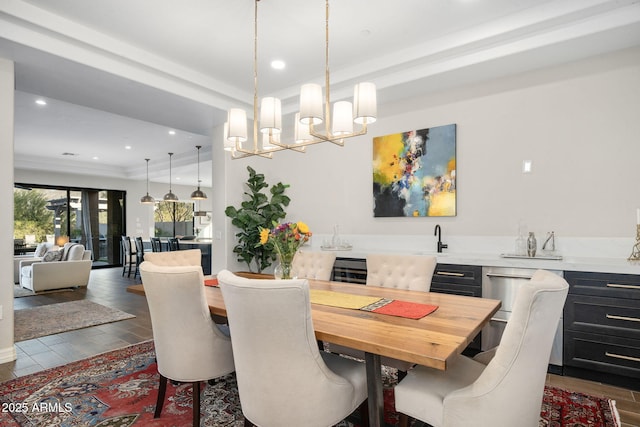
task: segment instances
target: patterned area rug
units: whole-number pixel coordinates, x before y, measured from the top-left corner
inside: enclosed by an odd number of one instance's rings
[[[79,300],[16,310],[14,314],[14,327],[15,341],[17,342],[54,334],[127,319],[136,317],[128,313],[86,300]]]
[[[161,418],[153,420],[158,381],[153,342],[149,341],[70,364],[11,380],[0,384],[0,425],[4,427],[21,426],[119,426],[187,427],[191,425],[192,396],[190,385],[168,385],[166,398]],[[620,424],[614,420],[609,400],[547,387],[539,426],[604,427],[616,427]],[[243,427],[244,423],[234,374],[218,379],[214,386],[202,382],[201,426]],[[393,385],[395,381],[395,370],[385,368],[383,376],[385,383],[385,422],[387,426],[397,426],[397,416],[393,407]],[[353,415],[338,425],[342,427],[358,427],[357,414]],[[417,421],[413,427],[425,425]]]

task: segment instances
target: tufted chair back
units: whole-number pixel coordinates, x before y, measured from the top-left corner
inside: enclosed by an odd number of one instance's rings
[[[336,252],[314,251],[298,251],[293,261],[293,277],[312,279],[329,281],[331,277],[336,256]]]
[[[201,249],[191,249],[189,250],[183,250],[167,252],[148,252],[144,254],[144,260],[152,263],[156,265],[169,266],[201,266]]]
[[[369,254],[366,259],[367,271],[366,285],[371,285],[398,289],[429,292],[432,278],[437,263],[436,256],[411,255]]]

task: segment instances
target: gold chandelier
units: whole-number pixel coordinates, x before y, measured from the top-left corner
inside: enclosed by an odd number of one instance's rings
[[[294,129],[294,141],[290,143],[281,142],[282,124],[280,99],[273,97],[263,97],[258,113],[257,36],[258,0],[255,0],[254,15],[254,89],[253,112],[253,141],[249,141],[247,131],[247,117],[245,109],[231,108],[228,112],[227,121],[224,126],[224,149],[231,152],[231,158],[236,159],[255,155],[271,158],[273,152],[287,149],[300,152],[304,152],[306,146],[325,142],[330,142],[340,146],[344,146],[344,139],[367,134],[367,125],[376,121],[376,88],[372,82],[363,82],[355,85],[353,102],[343,101],[335,102],[331,113],[330,92],[329,47],[329,0],[326,0],[325,11],[325,94],[323,103],[322,87],[318,84],[306,84],[301,87],[299,112],[295,114]],[[354,131],[354,123],[360,125],[359,130]],[[323,123],[324,129],[316,128]]]

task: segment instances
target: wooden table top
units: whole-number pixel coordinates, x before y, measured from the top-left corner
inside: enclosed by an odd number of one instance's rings
[[[346,283],[309,280],[310,288],[373,296],[434,305],[439,307],[436,311],[418,320],[410,319],[364,311],[312,304],[312,317],[317,339],[365,351],[443,370],[447,369],[447,361],[452,357],[462,352],[482,328],[499,309],[501,302],[497,300],[453,295],[431,292],[408,291]],[[215,315],[226,317],[225,305],[219,288],[206,286],[205,291],[210,312]],[[144,295],[143,285],[135,285],[128,288],[129,292]]]

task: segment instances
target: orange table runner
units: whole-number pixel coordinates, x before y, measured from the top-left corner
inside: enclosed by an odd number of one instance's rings
[[[310,296],[311,303],[331,306],[343,308],[355,309],[389,315],[414,319],[419,319],[431,313],[436,310],[438,306],[398,300],[393,300],[377,297],[356,295],[345,293],[331,291],[310,289]]]
[[[438,306],[398,300],[393,300],[372,296],[365,296],[339,292],[323,290],[310,289],[310,301],[314,304],[324,305],[349,309],[354,309],[395,316],[414,319],[419,319],[431,313],[436,310]],[[218,279],[206,279],[204,282],[205,286],[218,286]]]

